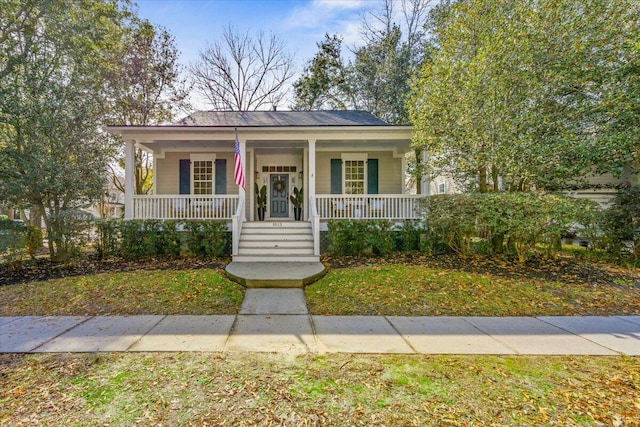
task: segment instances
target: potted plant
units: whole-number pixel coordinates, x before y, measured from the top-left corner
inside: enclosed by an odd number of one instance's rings
[[[302,215],[303,197],[303,188],[299,189],[296,187],[294,187],[294,194],[290,196],[290,200],[294,207],[294,212],[295,220],[297,221],[301,220]]]
[[[266,192],[267,194],[267,189],[266,184],[259,188],[257,183],[254,183],[255,187],[256,201],[258,217],[259,221],[264,221],[266,207],[267,197]]]

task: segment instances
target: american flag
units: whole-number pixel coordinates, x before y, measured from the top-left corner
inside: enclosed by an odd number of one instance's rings
[[[242,162],[239,141],[236,133],[234,148],[234,177],[235,183],[245,189],[245,180],[242,166]]]

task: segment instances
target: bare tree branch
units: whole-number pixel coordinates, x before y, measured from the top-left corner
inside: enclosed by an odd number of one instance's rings
[[[248,33],[238,33],[230,26],[224,30],[223,40],[208,44],[200,53],[197,61],[189,66],[195,89],[206,98],[214,109],[219,110],[246,111],[277,106],[286,95],[288,82],[293,76],[293,58],[286,50],[284,44],[277,36],[272,34],[268,36],[260,31],[253,39]]]

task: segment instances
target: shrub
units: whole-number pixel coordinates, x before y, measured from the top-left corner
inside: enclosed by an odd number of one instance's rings
[[[394,251],[395,247],[395,241],[392,229],[392,223],[388,220],[371,220],[369,221],[365,221],[364,230],[364,236],[360,237],[364,238],[365,246],[370,247],[374,254],[379,255],[386,255]]]
[[[486,194],[467,194],[436,196],[432,197],[427,201],[428,225],[429,232],[455,252],[464,256],[473,252],[487,255],[502,254],[515,258],[522,263],[535,251],[536,245],[543,244],[547,254],[552,254],[560,248],[560,238],[569,228],[580,220],[579,212],[591,202],[552,194],[530,193],[488,193]]]
[[[85,246],[90,240],[90,229],[93,222],[93,215],[79,209],[68,209],[59,212],[50,216],[47,231],[47,236],[49,244],[49,250],[52,260],[64,262],[76,257],[79,253],[81,248]]]
[[[36,253],[43,245],[43,234],[41,229],[37,227],[33,226],[26,226],[26,236],[25,243],[26,251],[33,260]]]
[[[120,255],[121,234],[120,234],[123,221],[115,218],[110,218],[108,219],[100,219],[96,221],[96,239],[94,243],[97,253],[100,258],[105,258],[111,256],[116,256]]]
[[[121,227],[121,254],[126,259],[135,259],[148,258],[162,255],[175,256],[180,255],[181,243],[176,221],[142,220],[127,220],[122,222]]]
[[[0,218],[0,254],[5,262],[14,263],[21,261],[25,251],[26,239],[26,228],[22,222],[15,221],[4,218]]]
[[[614,198],[612,206],[605,211],[602,221],[602,226],[604,233],[604,242],[607,249],[611,252],[617,255],[626,252],[635,260],[640,260],[640,186],[633,186],[619,192]]]
[[[185,230],[188,231],[187,244],[190,253],[198,257],[219,257],[225,254],[227,243],[227,225],[225,221],[197,220],[189,220],[185,222]]]
[[[420,221],[414,220],[405,220],[400,224],[393,227],[394,232],[395,230],[396,249],[400,251],[410,251],[423,249],[421,247],[421,235],[424,235],[425,230]]]
[[[366,246],[364,238],[364,234],[366,222],[362,220],[330,220],[328,224],[329,251],[339,255],[354,255],[363,253]]]

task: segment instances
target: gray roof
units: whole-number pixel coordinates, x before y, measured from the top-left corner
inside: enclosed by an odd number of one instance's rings
[[[388,123],[365,111],[343,111],[251,111],[247,112],[227,111],[201,111],[195,112],[174,124],[176,125],[214,127],[302,127],[325,126],[388,126]]]

